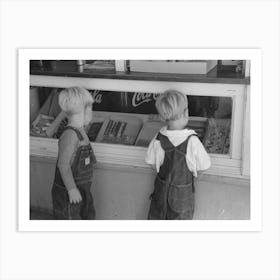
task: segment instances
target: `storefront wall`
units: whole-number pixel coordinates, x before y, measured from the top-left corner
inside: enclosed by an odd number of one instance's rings
[[[152,191],[155,174],[151,169],[98,164],[94,171],[94,177],[92,189],[96,209],[97,219],[105,220],[124,219],[146,219],[150,203],[149,196]],[[214,176],[203,176],[196,182],[196,206],[194,219],[207,219],[211,220],[230,219],[250,219],[250,187],[247,180],[242,180],[225,178]],[[30,193],[31,207],[40,208],[52,212],[51,189],[54,175],[55,165],[55,159],[51,158],[31,157],[30,168]]]

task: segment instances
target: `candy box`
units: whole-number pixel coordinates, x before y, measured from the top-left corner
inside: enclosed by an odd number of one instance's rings
[[[31,132],[30,132],[32,136],[51,137],[50,133],[50,129],[52,124],[54,121],[54,117],[49,116],[41,114],[38,114],[38,115],[35,120],[32,124],[31,128]]]
[[[214,119],[209,119],[208,125],[206,133],[204,140],[204,145],[207,152],[211,153],[222,154],[226,154],[229,152],[230,144],[230,126],[231,122],[230,119],[216,119],[212,118]]]

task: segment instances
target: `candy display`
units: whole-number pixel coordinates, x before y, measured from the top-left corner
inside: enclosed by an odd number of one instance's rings
[[[58,127],[56,132],[53,137],[59,139],[66,126],[68,125],[68,118],[66,117],[64,117],[60,123]]]
[[[102,126],[103,122],[92,122],[90,125],[90,126],[87,132],[88,136],[90,141],[93,142],[95,141],[100,130]]]
[[[119,143],[124,142],[128,141],[130,139],[126,139],[126,141],[125,141],[124,134],[125,129],[127,125],[127,122],[123,121],[118,121],[110,120],[105,130],[103,138],[103,142],[110,143]],[[125,144],[131,144],[129,143],[122,143]]]
[[[142,124],[141,120],[134,118],[111,118],[108,122],[103,133],[101,137],[101,142],[108,143],[119,144],[130,145],[134,145],[137,136],[142,125]]]
[[[204,140],[205,135],[206,131],[207,124],[207,120],[206,118],[202,118],[200,119],[190,119],[187,125],[187,128],[190,129],[194,130],[197,134],[201,142],[205,141]]]
[[[149,115],[148,120],[143,126],[140,132],[136,142],[135,144],[136,146],[140,146],[147,147],[152,139],[159,131],[164,125],[167,125],[165,123],[160,121],[160,119],[159,115]],[[206,129],[207,123],[207,119],[205,118],[193,118],[191,117],[186,127],[186,128],[194,130],[198,135],[198,136],[202,142],[205,136]]]
[[[47,132],[49,128],[53,122],[55,118],[53,117],[41,114],[39,114],[33,123],[31,127],[31,135],[34,136],[38,136],[47,137],[49,136]]]
[[[92,120],[86,129],[90,141],[92,142],[131,145],[147,147],[152,139],[165,124],[157,112],[154,105],[157,94],[138,92],[111,92],[95,90],[92,93],[94,101]],[[224,154],[228,154],[230,149],[230,137],[231,115],[228,113],[231,108],[231,104],[227,99],[219,102],[224,105],[215,111],[215,117],[204,116],[198,109],[211,102],[205,97],[193,100],[190,96],[190,106],[197,109],[198,115],[191,115],[186,128],[194,130],[205,147],[208,153]],[[50,95],[48,99],[40,110],[39,114],[31,126],[31,136],[59,138],[68,124],[67,115],[58,108],[58,94],[59,90],[55,89]],[[147,107],[147,103],[154,108]],[[136,108],[139,109],[139,114],[137,114]],[[125,111],[125,113],[119,113],[119,111]],[[57,109],[53,110],[54,106]],[[110,107],[107,113],[108,107]]]
[[[160,122],[153,121],[155,122],[149,121],[151,122],[147,121],[143,126],[138,136],[137,140],[135,144],[137,146],[148,147],[148,146],[150,142],[153,138],[165,124],[166,123]]]
[[[230,144],[230,119],[209,119],[208,126],[204,142],[204,145],[208,153],[226,154],[229,152]]]

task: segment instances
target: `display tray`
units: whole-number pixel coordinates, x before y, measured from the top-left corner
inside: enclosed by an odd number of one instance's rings
[[[55,132],[53,136],[55,138],[59,139],[66,126],[68,125],[68,119],[66,116],[63,118],[62,119],[57,127]]]
[[[55,120],[55,118],[51,116],[49,116],[42,114],[38,114],[31,126],[30,135],[34,136],[45,137],[52,137],[51,129],[52,125]]]
[[[100,130],[103,124],[103,121],[95,121],[91,123],[90,124],[87,132],[90,142],[95,142],[95,141]]]
[[[203,141],[206,151],[210,153],[221,154],[227,154],[229,153],[230,143],[230,132],[231,120],[229,119],[209,119],[204,141]]]
[[[137,114],[102,112],[96,112],[92,114],[95,119],[97,114],[103,116],[105,120],[100,130],[96,139],[96,142],[116,144],[133,145],[143,147],[147,147],[151,141],[165,124],[165,122],[161,121],[158,115],[147,115]],[[199,137],[202,142],[204,141],[205,135],[207,128],[208,122],[207,118],[197,117],[190,117],[188,122],[187,128],[195,130]]]
[[[194,130],[197,134],[199,138],[202,143],[205,141],[205,136],[208,124],[208,120],[207,118],[199,117],[190,117],[189,121],[186,127],[189,129],[190,129]]]
[[[34,121],[31,126],[30,135],[33,136],[45,137],[54,138],[59,138],[57,135],[58,130],[60,130],[60,135],[64,127],[60,127],[63,125],[60,123],[66,122],[67,124],[67,119],[65,113],[61,112],[56,118],[52,116],[45,115],[40,113],[38,115]]]
[[[86,127],[86,131],[91,142],[107,143],[116,144],[130,145],[134,145],[138,135],[142,127],[144,122],[147,120],[147,116],[138,114],[112,113],[110,112],[92,112],[92,119],[88,126]],[[55,119],[52,117],[46,116],[42,117],[47,120],[51,120],[52,122],[47,123],[47,128],[47,133],[34,133],[34,128],[37,124],[42,115],[40,113],[34,122],[31,131],[31,136],[39,136],[59,139],[63,131],[68,124],[68,120],[65,113],[61,112]],[[43,131],[46,131],[45,127]]]
[[[166,124],[162,122],[152,121],[147,121],[143,126],[139,134],[135,144],[137,146],[148,147],[148,146],[151,141],[162,127]]]
[[[99,117],[103,115],[104,121],[100,130],[96,138],[96,142],[103,143],[117,144],[128,145],[134,145],[140,130],[142,127],[145,120],[143,116],[135,114],[112,113],[106,112],[98,112]],[[95,121],[96,117],[96,113],[93,113],[93,120]]]
[[[92,119],[86,129],[90,142],[127,145],[132,145],[142,147],[147,147],[151,141],[165,124],[158,115],[150,115],[123,113],[107,112],[97,111],[92,113]],[[205,146],[206,150],[211,153],[227,153],[229,149],[229,136],[230,120],[214,119],[210,121],[206,118],[200,117],[190,117],[187,127],[189,129],[193,129],[198,135],[201,141]],[[59,139],[63,131],[68,124],[66,113],[62,112],[55,118],[39,114],[32,125],[30,136],[46,137]]]

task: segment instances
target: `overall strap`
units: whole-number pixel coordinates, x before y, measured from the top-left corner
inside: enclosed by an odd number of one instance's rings
[[[170,151],[175,149],[180,152],[184,154],[186,154],[187,150],[188,143],[190,138],[193,136],[199,137],[196,135],[198,134],[191,134],[187,137],[185,141],[184,141],[179,145],[175,147],[168,138],[167,136],[163,135],[160,133],[157,134],[156,140],[160,141],[162,147],[164,151]]]
[[[187,149],[190,138],[194,136],[197,137],[198,137],[197,134],[190,134],[186,139],[186,140],[181,143],[181,144],[176,147],[177,150],[185,155],[186,153],[187,155]]]
[[[156,140],[160,141],[161,146],[164,151],[169,151],[174,150],[175,147],[174,146],[168,138],[167,136],[163,135],[159,132],[157,135]]]
[[[84,138],[81,133],[77,128],[70,126],[66,126],[64,130],[65,132],[68,128],[69,129],[73,130],[76,134],[79,140],[79,141],[83,141],[84,139]]]
[[[190,138],[194,136],[197,137],[199,136],[196,134],[190,134],[185,141],[176,147],[177,150],[181,155],[185,157],[187,154],[187,149]],[[192,181],[191,179],[192,187],[192,191],[194,194],[195,190],[194,181],[194,176],[192,176]],[[188,171],[189,169],[187,165]]]

